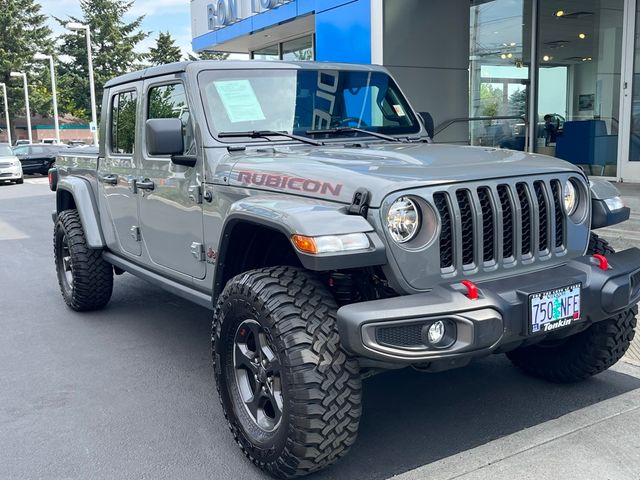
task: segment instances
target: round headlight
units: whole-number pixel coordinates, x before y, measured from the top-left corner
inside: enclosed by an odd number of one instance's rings
[[[418,209],[415,203],[409,197],[401,197],[392,204],[387,215],[387,227],[390,234],[394,241],[398,243],[404,243],[414,238],[418,231],[420,222]]]
[[[575,211],[578,205],[577,191],[572,181],[571,180],[567,180],[564,186],[564,194],[563,194],[565,210],[568,215],[572,215]]]

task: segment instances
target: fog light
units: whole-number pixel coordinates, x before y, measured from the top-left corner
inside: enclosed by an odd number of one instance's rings
[[[455,322],[448,319],[437,320],[424,326],[422,330],[422,337],[424,344],[431,348],[438,349],[445,349],[454,345],[457,337],[457,328]]]
[[[443,340],[445,333],[445,326],[443,321],[437,321],[431,325],[428,329],[428,340],[430,344],[434,345],[439,344]]]

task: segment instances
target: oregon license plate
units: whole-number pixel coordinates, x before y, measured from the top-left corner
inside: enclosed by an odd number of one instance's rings
[[[533,294],[529,295],[530,311],[530,329],[531,333],[543,333],[569,326],[581,318],[581,283],[573,285]]]

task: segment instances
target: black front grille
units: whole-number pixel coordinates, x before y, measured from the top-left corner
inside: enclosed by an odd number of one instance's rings
[[[502,210],[503,230],[503,258],[510,258],[514,256],[514,210],[511,198],[509,192],[509,187],[506,185],[499,185],[497,189],[499,196]]]
[[[416,324],[412,325],[376,328],[376,340],[378,344],[397,347],[411,347],[424,346],[424,343],[422,339],[422,330],[423,324]]]
[[[491,203],[491,194],[489,188],[485,187],[480,187],[477,191],[480,204],[482,210],[483,254],[483,261],[490,261],[494,259],[494,241],[495,237],[494,230],[494,209]]]
[[[521,210],[521,220],[522,236],[521,234],[522,244],[521,251],[522,255],[527,255],[532,253],[532,242],[531,235],[532,237],[531,220],[532,214],[531,209],[531,205],[527,191],[527,185],[524,183],[518,183],[516,187]]]
[[[471,205],[470,192],[467,190],[458,190],[456,194],[459,208],[460,209],[461,227],[462,253],[463,265],[469,265],[474,263],[474,231],[473,214]]]
[[[564,243],[564,223],[562,206],[561,185],[559,181],[555,180],[551,182],[551,185],[553,194],[555,217],[555,247],[557,248],[561,247]]]
[[[538,181],[534,183],[534,189],[539,212],[539,251],[544,251],[548,249],[548,229],[549,227],[548,222],[547,199],[543,183]]]
[[[531,183],[523,182],[493,186],[481,186],[472,192],[465,188],[435,193],[433,199],[441,220],[440,253],[440,264],[443,274],[450,274],[454,270],[465,270],[484,263],[509,262],[518,259],[549,255],[553,247],[560,249],[564,245],[565,219],[561,203],[559,180],[548,182],[539,180]],[[453,221],[459,213],[459,222]]]
[[[443,193],[436,193],[434,196],[434,202],[437,210],[440,216],[441,222],[440,247],[440,266],[443,269],[453,266],[453,253],[452,230],[452,221],[451,214],[446,195]]]

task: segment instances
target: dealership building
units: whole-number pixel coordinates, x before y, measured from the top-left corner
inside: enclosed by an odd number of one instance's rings
[[[501,147],[553,155],[579,165],[589,175],[640,182],[640,54],[640,0],[191,0],[192,46],[195,52],[207,50],[248,54],[255,60],[308,60],[381,64],[388,68],[418,111],[429,111],[436,121],[435,141]]]

